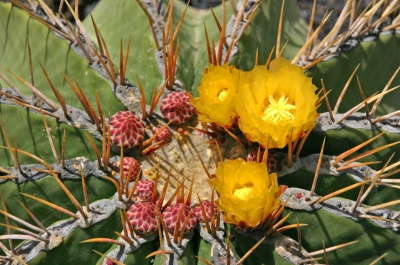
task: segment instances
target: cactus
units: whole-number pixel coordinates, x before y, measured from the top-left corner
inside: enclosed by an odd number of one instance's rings
[[[374,1],[364,9],[357,7],[360,1],[347,1],[335,25],[326,38],[317,41],[321,25],[312,30],[300,16],[295,2],[243,0],[229,8],[227,3],[208,11],[198,11],[179,2],[101,0],[91,16],[80,21],[75,9],[65,2],[75,19],[76,29],[42,2],[12,0],[11,3],[0,2],[0,118],[1,133],[0,144],[0,264],[187,264],[311,264],[325,262],[331,264],[397,264],[400,260],[397,251],[400,243],[397,168],[400,157],[395,151],[400,137],[398,91],[399,22],[398,1]],[[197,106],[202,79],[208,73],[215,75],[218,67],[238,72],[238,80],[266,64],[271,72],[282,58],[290,59],[297,69],[303,69],[317,88],[318,99],[309,105],[319,113],[313,129],[303,126],[297,135],[288,133],[284,148],[268,149],[270,142],[262,142],[243,133],[240,118],[251,117],[248,110],[226,123],[209,121],[201,122],[204,110]],[[268,167],[263,174],[270,178],[270,209],[254,211],[266,215],[260,220],[247,216],[253,223],[236,222],[235,213],[246,213],[254,205],[221,206],[224,185],[216,184],[221,170],[246,158],[252,164],[265,163]],[[285,98],[270,98],[271,103],[286,106],[282,117],[291,118],[295,103]],[[238,189],[238,197],[245,198],[252,187],[251,178],[241,177],[245,184]],[[264,114],[269,117],[275,111],[270,109]],[[218,194],[211,189],[208,179],[217,190]]]

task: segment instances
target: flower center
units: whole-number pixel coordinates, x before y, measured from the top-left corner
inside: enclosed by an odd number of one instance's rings
[[[225,89],[221,91],[220,91],[218,95],[219,100],[223,101],[227,98],[228,94],[227,90]]]
[[[264,111],[265,112],[261,115],[263,120],[267,120],[273,122],[280,121],[284,121],[293,120],[294,118],[293,114],[289,111],[296,108],[295,106],[287,103],[288,99],[283,93],[277,102],[271,94],[269,97],[269,104]]]
[[[245,200],[245,199],[251,192],[253,188],[253,186],[251,183],[250,185],[244,186],[241,187],[234,190],[233,195],[239,199],[241,200]]]

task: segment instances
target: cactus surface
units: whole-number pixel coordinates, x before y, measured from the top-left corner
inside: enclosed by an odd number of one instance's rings
[[[364,10],[354,10],[360,1],[347,1],[343,6],[344,27],[340,16],[330,35],[319,42],[313,40],[318,29],[308,32],[307,22],[301,18],[295,1],[257,0],[238,1],[234,9],[219,6],[211,10],[197,10],[177,1],[168,5],[160,1],[100,1],[93,14],[82,21],[75,17],[78,30],[40,1],[14,1],[10,3],[0,2],[0,148],[0,264],[278,264],[318,263],[335,264],[399,264],[400,200],[397,169],[400,156],[396,143],[400,140],[399,92],[394,88],[400,84],[399,67],[400,49],[398,1],[376,1]],[[270,54],[283,57],[304,68],[306,75],[311,77],[319,92],[316,127],[295,140],[290,138],[285,148],[265,151],[246,139],[235,123],[224,126],[200,122],[190,100],[199,96],[197,91],[208,65],[228,63],[243,72],[270,61]],[[247,157],[250,151],[251,161],[266,162],[270,174],[278,174],[280,205],[253,232],[226,224],[215,203],[203,203],[204,209],[198,204],[199,200],[216,201],[220,195],[211,190],[207,180],[214,178],[218,163]],[[118,115],[130,115],[137,124],[119,127]],[[146,190],[141,197],[139,190],[151,182],[156,186],[156,191]],[[351,242],[348,246],[332,251],[332,247]],[[335,192],[351,186],[344,194]],[[73,14],[75,9],[65,2]],[[134,158],[140,165],[130,162]]]

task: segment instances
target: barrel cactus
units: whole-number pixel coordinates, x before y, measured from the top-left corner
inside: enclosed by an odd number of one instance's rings
[[[320,37],[320,31],[330,16],[327,12],[319,24],[314,25],[316,0],[307,24],[300,15],[295,1],[268,1],[248,0],[232,1],[210,10],[197,10],[178,1],[163,2],[156,0],[119,1],[101,0],[90,16],[80,21],[78,7],[63,1],[75,19],[74,25],[42,1],[0,1],[0,127],[0,264],[317,264],[399,264],[400,226],[398,171],[400,156],[396,151],[400,136],[398,77],[400,49],[398,0],[373,1],[365,6],[356,0],[344,1],[343,8],[328,35]]]

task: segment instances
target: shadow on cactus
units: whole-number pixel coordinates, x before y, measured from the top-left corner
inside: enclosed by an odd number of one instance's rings
[[[90,17],[80,22],[76,8],[65,2],[75,19],[76,28],[42,1],[24,3],[14,0],[9,3],[0,3],[0,46],[1,82],[0,219],[0,264],[177,264],[314,264],[323,262],[327,264],[392,264],[400,262],[397,252],[400,242],[398,234],[399,221],[398,168],[400,156],[394,152],[399,140],[398,65],[393,54],[399,55],[399,18],[397,1],[375,1],[363,9],[358,7],[360,1],[347,1],[334,27],[326,37],[319,41],[318,35],[329,14],[315,30],[301,19],[294,1],[239,1],[228,10],[226,2],[210,11],[199,11],[172,0],[167,6],[159,1],[101,1]],[[310,20],[312,26],[316,8],[315,3]]]

